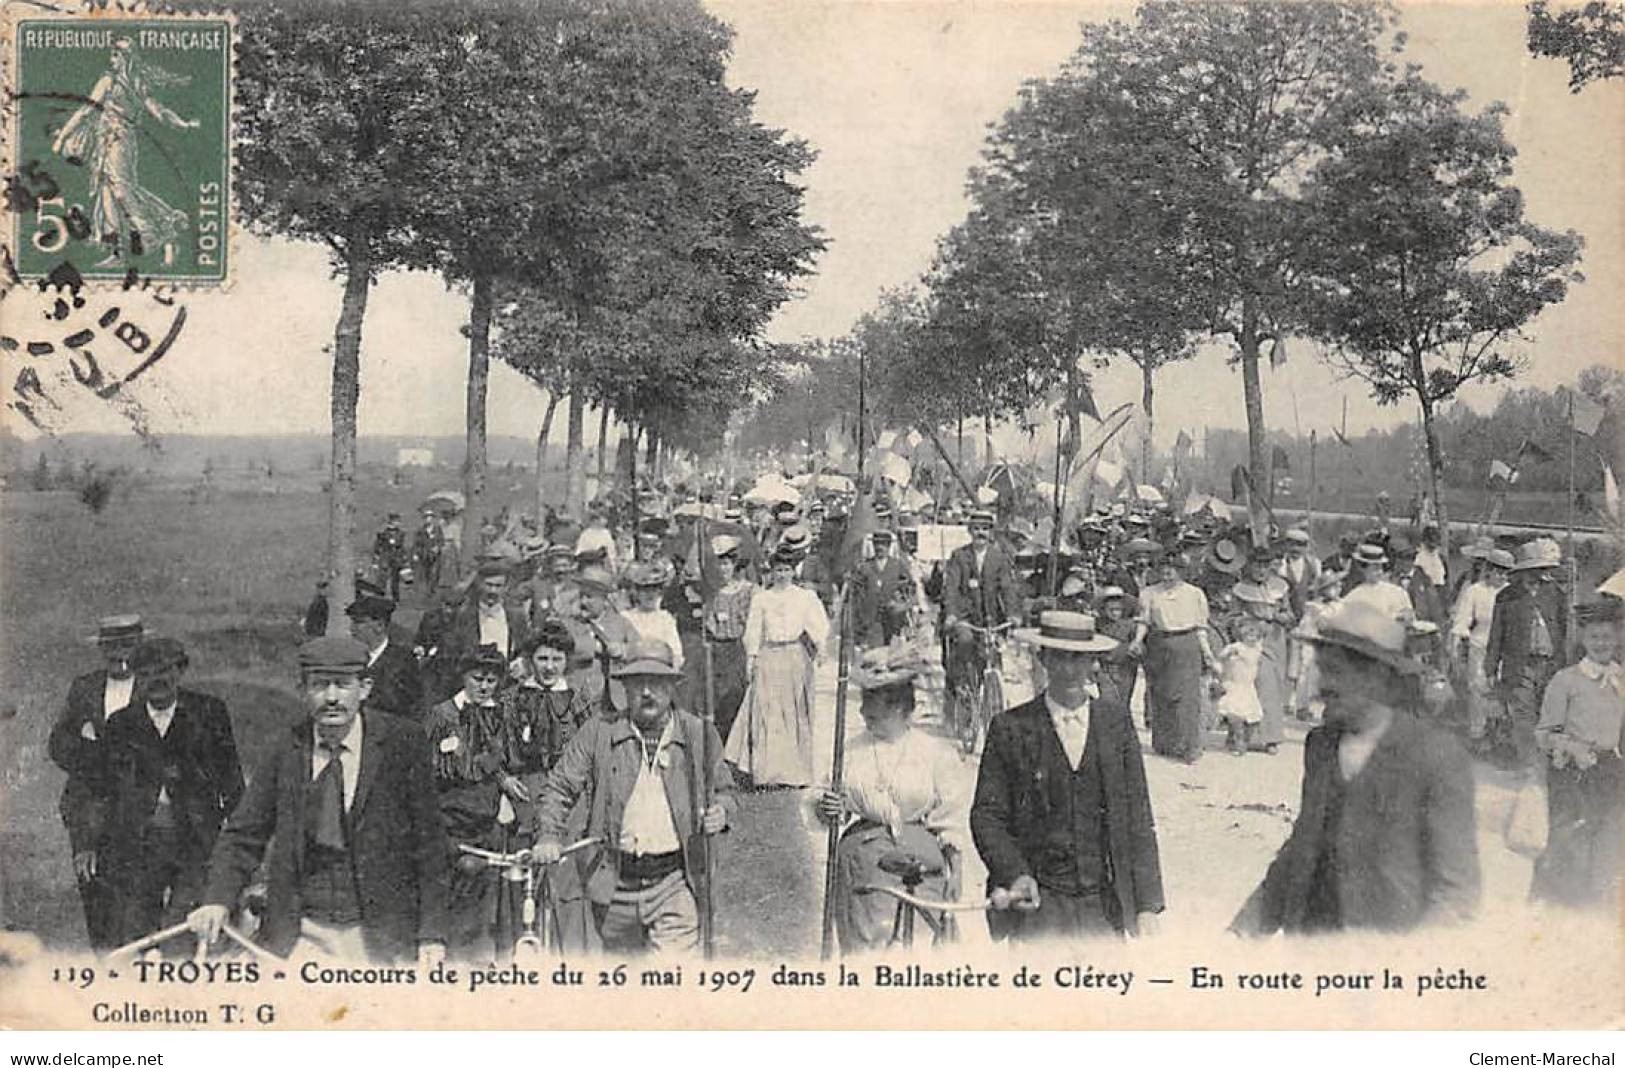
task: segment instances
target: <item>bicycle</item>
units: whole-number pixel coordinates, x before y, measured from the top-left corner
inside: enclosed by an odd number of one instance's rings
[[[979,749],[993,716],[1003,711],[1005,706],[1002,675],[1002,655],[997,639],[1000,634],[1013,626],[1012,620],[990,628],[964,623],[959,625],[969,630],[977,640],[976,657],[982,665],[979,675],[959,680],[951,689],[953,711],[951,725],[964,753],[969,756]]]
[[[521,914],[523,931],[515,945],[515,954],[539,955],[545,950],[556,951],[560,949],[560,920],[548,869],[580,850],[602,842],[598,837],[587,837],[564,847],[557,861],[543,863],[536,858],[531,847],[512,852],[497,852],[465,844],[458,845],[462,852],[484,860],[488,867],[499,869],[501,877],[511,882],[524,882],[524,896]]]
[[[933,947],[953,940],[958,935],[952,914],[958,912],[985,911],[993,907],[991,899],[965,902],[943,900],[920,897],[916,893],[924,879],[942,874],[945,869],[940,862],[929,862],[911,853],[895,851],[881,856],[877,866],[883,871],[898,878],[903,884],[902,888],[873,884],[855,887],[854,892],[860,894],[884,894],[897,900],[892,931],[886,947],[913,947],[917,917],[931,930]]]

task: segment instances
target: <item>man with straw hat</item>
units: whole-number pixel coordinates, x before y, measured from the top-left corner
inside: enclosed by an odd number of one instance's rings
[[[1488,719],[1490,694],[1485,672],[1485,659],[1496,601],[1507,580],[1507,574],[1514,562],[1513,554],[1503,549],[1473,545],[1470,558],[1478,561],[1479,577],[1463,589],[1452,612],[1449,648],[1450,658],[1460,676],[1464,676],[1468,693],[1468,734],[1471,739],[1482,739]]]
[[[606,953],[693,952],[699,948],[700,924],[697,902],[703,891],[705,838],[721,833],[728,824],[728,809],[720,798],[703,798],[705,783],[726,798],[733,785],[713,726],[674,703],[681,672],[673,666],[670,650],[661,642],[638,642],[613,676],[626,689],[627,715],[614,721],[598,718],[587,721],[569,742],[543,787],[536,818],[536,856],[545,863],[561,857],[567,822],[579,801],[588,811],[586,835],[602,842],[585,854],[587,893]]]
[[[1563,562],[1558,542],[1549,538],[1535,538],[1520,546],[1509,572],[1509,584],[1497,594],[1486,647],[1484,671],[1493,689],[1505,703],[1506,717],[1499,726],[1506,729],[1519,767],[1531,776],[1538,767],[1538,751],[1535,732],[1542,693],[1555,671],[1562,665],[1566,653],[1567,619],[1566,596],[1556,577]]]
[[[48,736],[48,756],[67,774],[58,809],[67,830],[75,876],[82,903],[90,947],[95,951],[117,946],[115,903],[107,878],[100,866],[103,807],[98,800],[102,793],[106,727],[109,716],[131,704],[135,691],[134,654],[146,632],[139,614],[102,617],[92,638],[104,663],[102,668],[76,677],[70,685],[63,710]]]
[[[1292,832],[1230,928],[1243,935],[1310,934],[1349,930],[1408,931],[1426,924],[1466,919],[1476,911],[1481,892],[1471,760],[1455,739],[1420,716],[1419,664],[1405,654],[1409,626],[1373,604],[1345,601],[1319,623],[1314,645],[1325,720],[1305,740],[1302,798]]]
[[[1016,638],[1034,645],[1048,681],[1044,693],[993,718],[980,764],[970,819],[973,841],[988,870],[989,889],[995,905],[989,924],[996,939],[1072,939],[1149,933],[1164,905],[1157,840],[1139,741],[1129,718],[1126,695],[1098,671],[1101,658],[1118,647],[1118,642],[1097,632],[1093,615],[1061,611],[1041,612],[1037,628],[1016,630]]]

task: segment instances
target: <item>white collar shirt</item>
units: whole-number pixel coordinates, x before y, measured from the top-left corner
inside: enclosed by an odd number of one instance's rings
[[[1058,703],[1052,695],[1046,693],[1045,701],[1053,725],[1064,749],[1070,766],[1074,771],[1080,767],[1086,747],[1093,699],[1098,697],[1098,689],[1091,684],[1086,699],[1078,708],[1069,708]]]
[[[122,679],[107,677],[104,688],[103,715],[104,720],[116,712],[130,705],[133,699],[135,678],[133,674]]]
[[[343,780],[344,805],[347,812],[351,808],[359,776],[364,717],[358,714],[353,721],[348,732],[338,743],[340,764]],[[324,744],[318,732],[312,748],[312,780],[319,776],[332,759],[330,749]]]
[[[505,607],[500,604],[489,606],[481,602],[478,606],[477,615],[479,634],[478,645],[494,644],[505,657],[510,655],[508,618]]]
[[[375,665],[377,661],[388,646],[388,639],[387,637],[370,651],[367,662],[367,667],[370,668]]]
[[[660,769],[671,760],[668,749],[673,737],[673,720],[668,720],[657,745],[655,758],[652,762],[646,757],[643,748],[645,744],[640,733],[636,739],[639,750],[639,772],[622,816],[619,840],[620,851],[633,855],[659,855],[679,851],[680,844]]]

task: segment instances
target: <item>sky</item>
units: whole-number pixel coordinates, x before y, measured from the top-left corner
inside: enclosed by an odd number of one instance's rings
[[[935,241],[968,210],[963,186],[990,124],[1012,105],[1022,81],[1052,75],[1077,44],[1079,23],[1132,13],[1129,4],[968,0],[707,0],[707,7],[736,30],[731,82],[755,90],[758,118],[810,142],[819,158],[804,175],[806,218],[821,228],[831,245],[768,330],[774,341],[840,335],[874,303],[881,289],[914,283],[929,264]],[[1519,153],[1515,172],[1533,222],[1586,236],[1585,282],[1534,324],[1524,382],[1551,389],[1592,363],[1619,362],[1625,294],[1625,82],[1604,83],[1570,95],[1565,64],[1527,56],[1521,3],[1402,5],[1409,55],[1434,82],[1467,90],[1474,109],[1499,99],[1511,109],[1505,125]],[[186,330],[142,393],[155,433],[327,433],[331,340],[341,295],[321,248],[270,241],[234,234],[235,276],[229,293],[189,295]],[[364,329],[360,433],[456,435],[463,429],[467,299],[431,275],[392,274],[371,293]],[[1340,422],[1346,397],[1351,432],[1415,418],[1413,407],[1378,408],[1358,383],[1339,381],[1303,344],[1289,345],[1287,366],[1264,375],[1266,418],[1272,428],[1307,431]],[[1156,437],[1165,446],[1180,429],[1244,426],[1239,373],[1214,349],[1160,374]],[[489,432],[534,437],[545,401],[540,391],[500,364],[490,378]],[[1101,409],[1139,398],[1137,370],[1126,366],[1096,376]],[[116,415],[87,409],[71,429],[112,430],[122,425]],[[1480,387],[1464,399],[1487,408],[1503,387]]]

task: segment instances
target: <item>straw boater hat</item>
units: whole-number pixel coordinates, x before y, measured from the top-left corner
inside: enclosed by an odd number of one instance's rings
[[[967,514],[967,525],[974,529],[978,528],[989,529],[993,526],[995,519],[994,512],[981,508],[975,508]]]
[[[1092,614],[1059,610],[1053,610],[1040,613],[1038,628],[1018,628],[1012,633],[1016,639],[1044,648],[1051,648],[1073,652],[1098,654],[1111,651],[1119,645],[1118,640],[1096,633],[1095,618]]]
[[[682,678],[682,673],[673,666],[672,652],[664,641],[638,641],[631,645],[626,662],[611,672],[613,678],[623,678],[635,676],[655,676],[669,678]]]
[[[1096,600],[1101,603],[1114,599],[1125,599],[1127,596],[1126,591],[1121,587],[1117,585],[1107,585],[1100,590],[1097,595]]]
[[[1460,550],[1460,554],[1465,558],[1474,559],[1486,558],[1488,553],[1494,548],[1494,539],[1488,535],[1480,535],[1471,543]]]
[[[1518,571],[1559,567],[1562,562],[1561,550],[1556,541],[1549,538],[1536,538],[1518,547],[1516,562],[1512,565],[1511,570]]]
[[[1512,553],[1504,549],[1491,547],[1485,550],[1481,557],[1485,564],[1503,570],[1511,570],[1516,562]]]
[[[1234,575],[1240,573],[1244,566],[1244,558],[1240,548],[1234,540],[1227,538],[1217,539],[1209,548],[1206,557],[1206,562],[1209,567],[1222,573]]]
[[[741,539],[731,535],[717,535],[712,537],[710,544],[713,555],[720,559],[737,556],[741,545]]]
[[[1355,601],[1343,603],[1320,621],[1317,635],[1304,639],[1320,646],[1332,645],[1340,647],[1382,664],[1403,675],[1416,675],[1422,670],[1419,662],[1405,654],[1410,631],[1406,622],[1367,602]]]
[[[665,586],[669,578],[665,568],[661,566],[662,561],[637,562],[628,569],[628,583],[635,588],[657,588]]]
[[[1125,543],[1122,547],[1122,552],[1127,555],[1135,555],[1154,554],[1158,552],[1160,547],[1157,543],[1146,537],[1136,537]]]
[[[96,632],[85,639],[97,643],[108,643],[126,640],[138,640],[145,636],[146,632],[142,618],[137,614],[125,614],[102,617],[98,620]]]
[[[805,527],[798,524],[789,527],[781,535],[775,551],[775,556],[784,555],[796,556],[805,553],[811,546],[811,532]]]
[[[1363,542],[1357,548],[1354,555],[1354,562],[1364,565],[1382,565],[1388,563],[1388,555],[1382,546],[1373,542]]]

